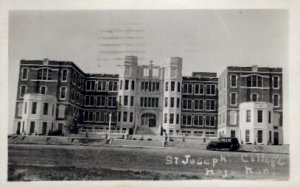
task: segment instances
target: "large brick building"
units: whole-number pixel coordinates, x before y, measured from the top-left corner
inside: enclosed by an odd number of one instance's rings
[[[53,131],[57,131],[66,134],[71,133],[74,126],[82,130],[95,132],[108,130],[109,114],[111,114],[112,130],[124,130],[128,133],[149,132],[159,135],[163,129],[170,135],[183,134],[190,136],[235,136],[241,138],[246,143],[282,143],[282,81],[281,68],[235,67],[228,67],[218,79],[216,73],[202,72],[193,72],[191,76],[182,76],[182,57],[171,57],[162,67],[154,65],[151,61],[148,65],[139,65],[137,57],[128,55],[120,65],[118,74],[88,74],[83,72],[72,62],[46,60],[21,60],[14,128],[14,133],[37,134],[46,134]],[[259,124],[252,122],[244,123],[244,111],[249,115],[249,111],[257,110],[262,111],[263,115],[268,114],[272,119],[270,123],[264,123],[265,128],[257,129]],[[250,118],[246,114],[246,119]]]
[[[282,68],[269,68],[253,66],[251,67],[227,67],[219,77],[219,111],[218,133],[224,136],[235,136],[245,143],[269,144],[282,144],[283,140],[282,125],[282,120],[283,116],[282,111]]]

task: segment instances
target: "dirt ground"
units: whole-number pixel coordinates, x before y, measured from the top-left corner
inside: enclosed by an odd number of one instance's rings
[[[49,180],[153,180],[208,179],[262,179],[287,180],[289,177],[289,154],[254,153],[248,152],[210,151],[186,148],[140,148],[85,146],[39,145],[9,145],[8,150],[8,181]]]

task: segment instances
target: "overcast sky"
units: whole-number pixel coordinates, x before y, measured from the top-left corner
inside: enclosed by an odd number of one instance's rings
[[[11,11],[9,18],[9,74],[10,120],[13,121],[16,93],[18,71],[20,59],[35,59],[66,60],[75,62],[84,72],[97,73],[116,73],[115,69],[121,58],[127,55],[137,55],[140,59],[139,63],[146,64],[151,60],[158,65],[163,65],[169,56],[179,56],[183,58],[183,75],[190,75],[192,71],[210,71],[220,73],[228,66],[250,66],[255,64],[261,66],[284,67],[287,62],[287,42],[288,16],[287,11],[279,10],[156,10],[114,11]]]

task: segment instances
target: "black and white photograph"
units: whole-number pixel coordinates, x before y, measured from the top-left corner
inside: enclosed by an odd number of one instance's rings
[[[220,9],[138,9],[18,10],[8,10],[8,84],[7,89],[8,93],[7,156],[7,183],[25,182],[29,185],[33,182],[76,181],[187,181],[259,181],[288,182],[291,176],[290,133],[291,129],[288,109],[289,87],[293,84],[290,80],[289,53],[289,26],[290,18],[288,9],[260,9],[246,8]]]

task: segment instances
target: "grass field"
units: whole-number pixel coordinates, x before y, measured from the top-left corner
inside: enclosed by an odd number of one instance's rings
[[[78,146],[36,145],[9,145],[8,176],[8,181],[45,180],[149,180],[195,179],[271,179],[284,180],[288,179],[289,173],[289,154],[284,154],[254,153],[246,152],[208,151],[204,150],[177,148],[135,148],[113,147]]]

